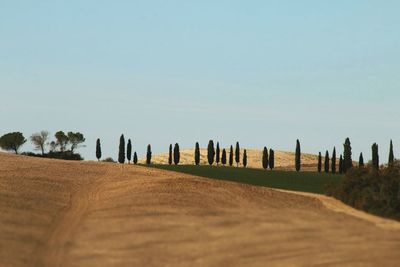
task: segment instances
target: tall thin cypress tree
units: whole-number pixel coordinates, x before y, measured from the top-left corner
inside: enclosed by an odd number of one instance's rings
[[[173,155],[172,157],[173,152],[172,148],[172,144],[170,144],[169,148],[169,152],[168,163],[170,165],[172,165],[173,158],[172,160]]]
[[[217,142],[216,151],[216,160],[215,160],[217,164],[217,166],[219,165],[220,161],[220,151],[219,142]]]
[[[360,153],[359,162],[359,167],[364,167],[365,166],[364,162],[363,153]]]
[[[394,156],[393,147],[393,143],[391,139],[390,143],[390,147],[389,156],[388,165],[392,165],[394,161]]]
[[[151,164],[152,154],[151,147],[150,143],[147,147],[146,160],[146,164],[149,165]]]
[[[180,152],[179,145],[177,142],[174,147],[174,164],[177,165],[179,164],[180,160]]]
[[[342,174],[343,174],[344,170],[343,169],[343,157],[344,156],[340,155],[339,164],[339,173]]]
[[[268,164],[269,162],[269,167],[272,171],[274,168],[274,150],[272,149],[270,149],[269,155],[269,159]]]
[[[262,160],[262,164],[264,169],[267,170],[269,165],[269,160],[268,151],[267,147],[264,147],[263,151]]]
[[[223,166],[225,166],[227,162],[226,154],[226,150],[224,148],[222,151],[221,162]]]
[[[346,138],[344,145],[343,163],[343,172],[346,173],[347,171],[348,170],[353,167],[352,156],[352,152],[351,143],[349,138]]]
[[[128,163],[130,163],[132,155],[132,146],[131,141],[132,140],[128,139],[127,150],[127,157]]]
[[[232,167],[233,165],[233,147],[231,144],[229,155],[229,166]]]
[[[138,157],[136,152],[134,152],[133,161],[133,162],[136,166],[138,162]]]
[[[372,146],[372,164],[374,168],[378,170],[379,168],[379,157],[378,146],[375,142]]]
[[[199,165],[200,163],[200,149],[199,144],[200,143],[196,142],[195,149],[195,156],[194,154],[195,160],[195,165]]]
[[[125,162],[125,142],[124,135],[121,135],[120,139],[119,150],[118,162],[122,164]]]
[[[318,167],[317,167],[319,174],[322,170],[322,157],[321,152],[319,152],[318,159]]]
[[[332,173],[335,174],[336,172],[336,148],[334,147],[332,155],[331,164]]]
[[[210,140],[208,146],[208,155],[207,153],[208,162],[210,166],[213,165],[215,156],[215,151],[214,144],[213,140]]]
[[[243,165],[245,169],[247,166],[247,153],[246,149],[244,149],[243,160]]]
[[[324,167],[325,173],[329,173],[329,160],[330,162],[329,156],[329,152],[327,151],[326,150],[325,161]]]
[[[295,163],[296,171],[299,172],[301,168],[301,148],[299,140],[297,140],[296,143],[295,161]]]
[[[97,139],[96,144],[96,157],[98,160],[99,162],[102,156],[101,146],[100,139]]]
[[[237,164],[237,168],[239,166],[240,160],[240,149],[239,142],[236,142],[235,156],[235,160]]]

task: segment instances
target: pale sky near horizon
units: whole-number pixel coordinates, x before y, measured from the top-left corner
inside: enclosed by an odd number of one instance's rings
[[[372,142],[380,144],[381,161],[386,162],[390,138],[394,141],[396,157],[400,158],[400,33],[400,1],[339,0],[335,1],[288,0],[264,1],[203,0],[199,1],[97,1],[93,0],[51,1],[0,1],[0,135],[10,131],[22,131],[26,136],[46,128],[53,134],[58,130],[83,132],[87,138],[86,147],[79,150],[86,159],[95,159],[95,139],[101,137],[104,156],[117,157],[119,136],[123,133],[132,141],[141,158],[150,142],[155,153],[167,151],[169,143],[179,142],[182,148],[192,148],[197,140],[204,148],[210,138],[226,147],[240,140],[242,147],[256,148],[271,147],[280,150],[294,151],[296,138],[300,138],[303,152],[316,153],[337,147],[338,154],[342,153],[344,139],[348,136],[352,140],[354,160],[362,150],[369,160]],[[30,150],[32,145],[26,144],[22,150]]]

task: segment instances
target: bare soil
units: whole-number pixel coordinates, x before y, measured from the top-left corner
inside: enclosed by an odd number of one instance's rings
[[[234,183],[212,180],[166,171],[135,166],[92,162],[72,162],[24,157],[0,153],[0,266],[398,266],[400,259],[400,223],[375,217],[353,209],[333,199],[318,195],[286,192]]]

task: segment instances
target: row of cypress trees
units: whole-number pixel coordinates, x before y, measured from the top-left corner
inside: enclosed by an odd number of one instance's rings
[[[336,147],[333,148],[333,151],[331,159],[328,151],[325,153],[324,168],[325,173],[346,173],[349,169],[353,167],[352,154],[352,149],[350,139],[346,138],[344,145],[343,156],[340,154],[338,170],[337,169]],[[236,147],[234,151],[232,144],[230,147],[229,154],[229,158],[227,158],[227,152],[224,148],[221,153],[219,142],[214,147],[214,141],[210,139],[207,149],[207,160],[209,165],[213,165],[215,161],[218,167],[220,163],[225,166],[227,163],[232,167],[235,161],[238,168],[240,161],[240,147],[239,142],[236,142]],[[129,138],[125,149],[125,140],[124,135],[121,135],[119,145],[118,163],[125,163],[126,159],[129,164],[132,160],[134,164],[138,164],[138,157],[135,151],[132,158],[132,143]],[[274,150],[264,147],[262,158],[262,165],[264,169],[274,169]],[[169,154],[168,163],[178,165],[180,161],[180,150],[179,145],[177,142],[173,148],[172,143],[169,147]],[[296,171],[301,171],[301,148],[300,141],[296,140],[295,161],[295,167]],[[375,142],[372,146],[372,166],[377,169],[379,169],[379,159],[378,146]],[[196,166],[200,164],[200,147],[198,142],[196,141],[194,157]],[[100,138],[96,140],[96,157],[99,161],[102,156],[101,145]],[[152,154],[151,145],[147,145],[146,164],[151,164]],[[394,160],[393,143],[391,139],[390,144],[389,158],[388,163],[393,164]],[[319,151],[318,160],[318,164],[317,168],[318,172],[322,172],[322,155]],[[243,167],[247,167],[247,150],[243,150],[243,154],[242,163]],[[362,167],[365,165],[363,155],[361,152],[359,159],[359,166]]]
[[[339,168],[338,173],[342,174],[348,172],[346,171],[350,169],[354,166],[352,159],[352,149],[350,139],[346,138],[344,145],[344,151],[343,155],[344,156],[340,155],[339,162]],[[331,160],[329,159],[329,153],[327,150],[325,155],[324,170],[327,173],[331,172],[333,173],[337,173],[336,166],[336,148],[334,147]],[[375,142],[372,146],[372,165],[375,169],[379,169],[379,157],[378,146]],[[391,139],[390,144],[388,164],[389,165],[393,164],[395,159],[394,156],[393,143]],[[319,152],[318,161],[318,172],[322,172],[322,157],[321,152]],[[364,160],[363,153],[360,153],[359,160],[359,167],[364,167],[365,165]],[[332,162],[330,166],[330,161]]]

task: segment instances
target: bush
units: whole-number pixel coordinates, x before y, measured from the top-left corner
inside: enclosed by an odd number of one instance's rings
[[[68,160],[73,160],[80,161],[84,159],[81,155],[77,153],[73,153],[69,151],[65,152],[50,152],[46,154],[37,154],[30,152],[26,152],[22,153],[22,155],[34,157],[47,158],[57,159]]]
[[[339,199],[345,203],[354,207],[374,214],[397,219],[400,219],[400,168],[397,164],[380,170],[370,167],[365,167],[353,168],[348,171],[340,184],[336,186],[331,184],[325,188],[327,194]]]
[[[116,163],[117,162],[112,159],[114,158],[108,157],[105,159],[101,161],[104,162]]]

